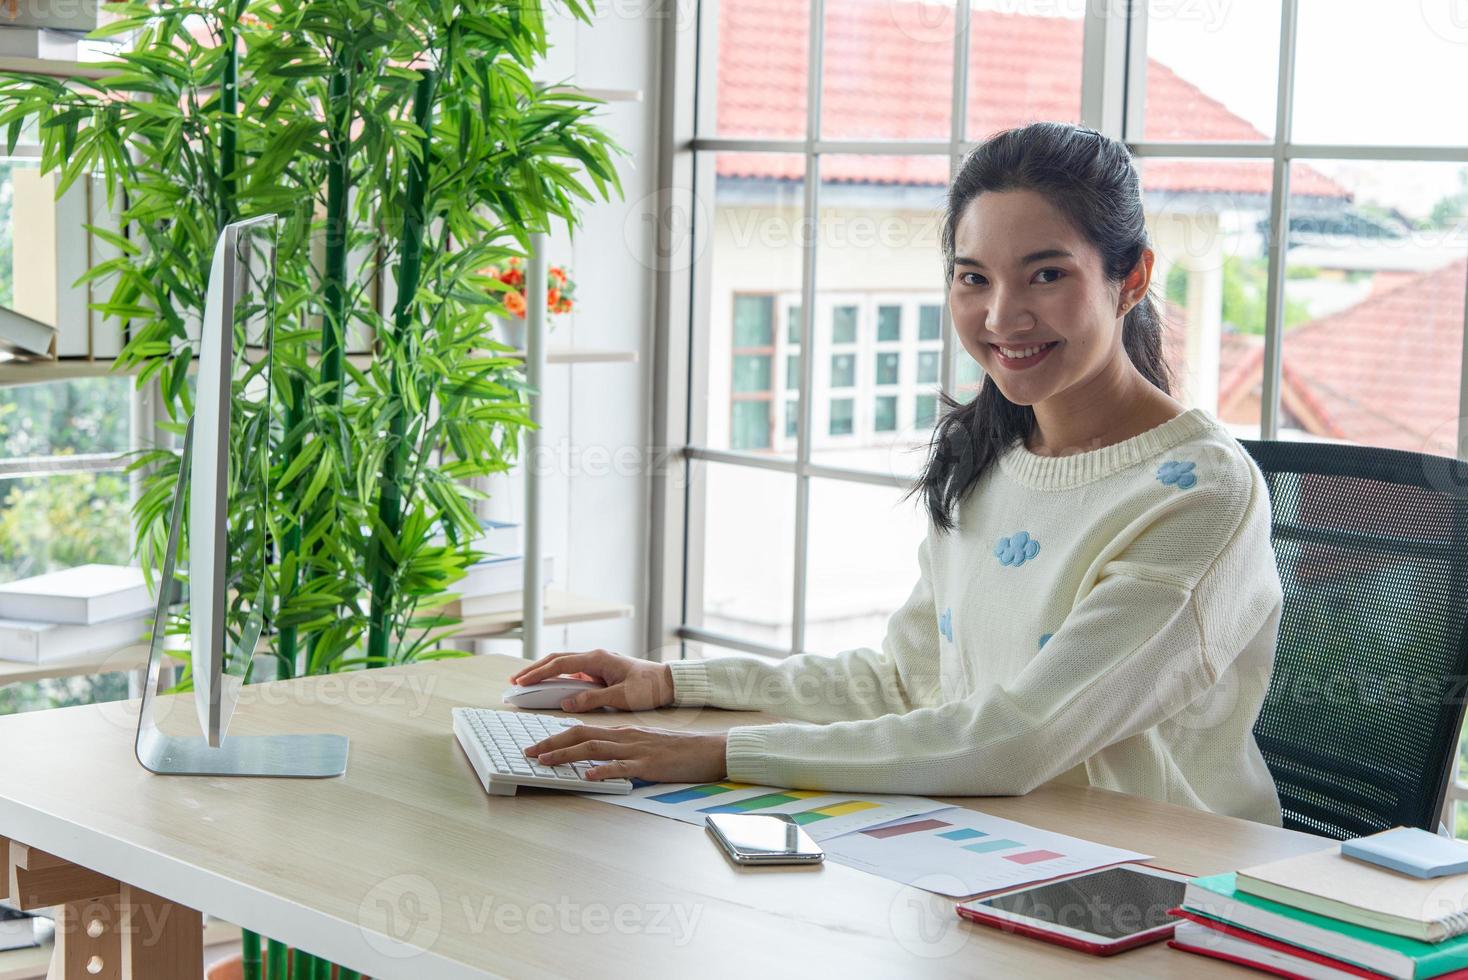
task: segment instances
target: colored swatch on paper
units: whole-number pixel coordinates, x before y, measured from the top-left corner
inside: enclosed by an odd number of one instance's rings
[[[933,819],[926,819],[867,830],[860,831],[860,833],[875,838],[888,838],[951,826],[949,822]]]
[[[963,849],[976,853],[986,853],[994,851],[1023,846],[1021,842],[1007,839],[996,839],[963,846]]]
[[[960,828],[955,830],[941,833],[937,836],[947,839],[957,841],[989,836],[984,832],[969,828]]]
[[[721,782],[721,783],[701,785],[648,797],[652,801],[671,805],[683,803],[734,790],[747,788],[750,784],[746,784],[734,782]]]
[[[802,799],[829,795],[823,791],[799,791],[792,790],[758,796],[732,803],[699,809],[700,813],[742,813],[779,806],[789,803],[797,802]]]
[[[797,824],[804,825],[825,819],[862,811],[879,807],[880,804],[864,801],[849,801],[841,803],[790,814]]]
[[[1021,864],[1031,864],[1063,857],[1063,855],[1053,851],[1040,849],[1013,855],[1004,856],[1006,860]]]

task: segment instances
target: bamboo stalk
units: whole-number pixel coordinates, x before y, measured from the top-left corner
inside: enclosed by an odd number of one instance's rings
[[[267,943],[266,964],[266,980],[286,980],[289,971],[288,960],[289,953],[288,948],[283,942],[272,939]]]
[[[220,165],[221,183],[218,203],[217,228],[221,230],[235,218],[236,181],[234,175],[236,167],[236,128],[234,120],[238,113],[238,77],[239,55],[234,29],[244,5],[241,1],[236,6],[233,18],[222,25],[223,44],[225,49],[219,98],[219,110],[221,117],[220,150]]]
[[[421,269],[425,219],[425,203],[432,138],[432,107],[437,76],[433,70],[424,70],[416,87],[413,109],[414,122],[423,130],[419,158],[410,162],[406,189],[397,300],[393,318],[393,340],[400,345],[405,341],[412,322]],[[395,539],[401,530],[402,502],[399,485],[405,448],[406,417],[397,358],[393,358],[389,367],[390,397],[398,408],[389,423],[388,450],[384,457],[380,484],[378,514],[381,528]],[[373,570],[367,657],[386,657],[389,637],[388,612],[391,606],[392,570],[378,529],[374,527],[367,566]]]
[[[292,961],[291,980],[314,980],[316,973],[316,957],[298,948],[293,951]]]
[[[346,283],[350,133],[351,119],[350,86],[348,54],[338,50],[329,86],[330,142],[327,173],[326,247],[323,287],[325,306],[322,329],[321,381],[337,385],[326,395],[332,404],[340,406],[343,398],[344,338],[346,326]]]
[[[261,980],[261,938],[258,933],[247,930],[242,930],[241,946],[242,950],[242,972],[243,980]]]

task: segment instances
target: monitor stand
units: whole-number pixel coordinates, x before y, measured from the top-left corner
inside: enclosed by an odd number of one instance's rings
[[[167,611],[175,595],[174,569],[182,523],[193,435],[192,417],[186,430],[163,565],[135,743],[135,756],[144,768],[156,774],[207,776],[260,776],[322,778],[345,773],[349,739],[336,734],[290,734],[220,737],[218,746],[210,746],[207,737],[166,735],[158,729],[155,702],[160,693],[162,650]],[[246,631],[252,652],[258,628]]]

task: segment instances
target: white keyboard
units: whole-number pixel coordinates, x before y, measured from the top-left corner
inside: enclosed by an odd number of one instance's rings
[[[524,755],[524,748],[579,722],[568,718],[517,711],[456,707],[452,711],[454,733],[488,793],[495,795],[514,795],[518,786],[531,786],[585,792],[626,794],[633,788],[630,780],[623,778],[587,780],[585,772],[599,763],[592,761],[580,761],[554,766],[543,766]]]

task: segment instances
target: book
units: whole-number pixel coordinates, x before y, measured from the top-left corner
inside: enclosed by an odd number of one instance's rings
[[[0,56],[50,60],[76,61],[79,48],[78,37],[73,34],[51,30],[46,28],[26,27],[0,24]]]
[[[1181,912],[1188,918],[1200,916],[1336,959],[1399,980],[1427,980],[1468,968],[1468,939],[1452,939],[1435,944],[1363,927],[1238,891],[1234,872],[1194,879],[1186,887]]]
[[[0,904],[0,951],[5,951],[36,946],[40,945],[35,928],[35,916],[12,908],[6,905]]]
[[[1339,844],[1323,850],[1238,871],[1237,888],[1243,892],[1369,928],[1430,942],[1438,942],[1468,932],[1468,875],[1441,879],[1416,879],[1372,864],[1343,858]]]
[[[1377,978],[1383,975],[1272,941],[1257,943],[1244,938],[1235,932],[1216,931],[1190,921],[1178,924],[1168,945],[1173,948],[1257,969],[1280,976],[1305,980],[1353,980],[1358,977]]]
[[[12,0],[0,6],[0,23],[18,26],[45,28],[82,32],[95,31],[100,23],[99,8],[101,0],[74,0],[68,3],[43,2],[43,0]]]
[[[482,529],[481,534],[471,544],[476,550],[484,552],[491,558],[507,557],[521,554],[522,550],[520,525],[512,522],[506,522],[481,517],[480,521]],[[447,543],[447,536],[440,530],[429,539],[430,543],[441,546]]]
[[[153,605],[141,569],[137,567],[97,564],[88,564],[0,585],[0,619],[88,625],[126,617],[134,617],[153,611]]]
[[[469,567],[464,578],[454,584],[461,597],[461,602],[471,597],[492,595],[521,591],[524,583],[524,557],[519,554],[483,560]],[[549,583],[553,577],[553,556],[547,555],[542,558],[542,583]]]
[[[510,612],[519,612],[523,606],[523,591],[517,590],[489,595],[466,597],[433,606],[420,607],[418,615],[442,614],[463,618]],[[542,600],[542,610],[549,609],[549,600]]]
[[[1367,862],[1418,878],[1435,878],[1468,872],[1468,843],[1417,828],[1399,827],[1369,836],[1341,842],[1340,851],[1344,857]]]
[[[151,628],[151,616],[137,616],[91,625],[73,625],[0,619],[0,660],[37,664],[59,662],[110,648],[121,648],[140,641]]]
[[[8,307],[0,306],[0,351],[21,356],[47,358],[51,356],[53,342],[58,331],[53,327]]]

